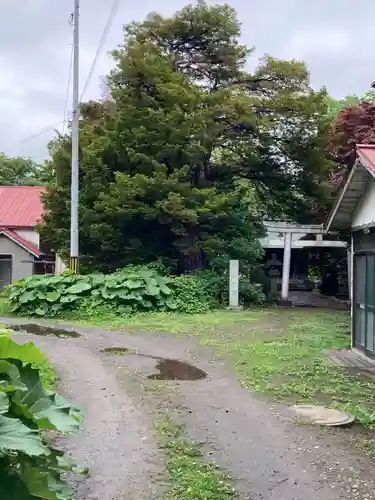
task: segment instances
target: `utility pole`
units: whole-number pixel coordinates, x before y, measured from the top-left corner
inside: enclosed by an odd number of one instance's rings
[[[79,4],[80,0],[74,0],[73,27],[73,94],[72,127],[72,151],[71,174],[71,221],[70,244],[70,269],[75,275],[78,270],[79,244],[79,224],[78,217],[79,195],[79,9]]]

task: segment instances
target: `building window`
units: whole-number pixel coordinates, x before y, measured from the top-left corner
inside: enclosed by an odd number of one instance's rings
[[[12,255],[0,255],[0,290],[1,290],[6,286],[10,285],[12,281]]]
[[[55,272],[55,262],[50,260],[41,260],[39,261],[34,261],[34,265],[33,274],[36,275],[53,275]]]

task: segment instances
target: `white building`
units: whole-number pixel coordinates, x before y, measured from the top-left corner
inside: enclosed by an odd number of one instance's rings
[[[352,321],[352,343],[354,347],[359,349],[369,356],[375,357],[375,145],[361,145],[357,145],[357,160],[340,192],[327,221],[325,230],[345,230],[351,233],[351,273]]]

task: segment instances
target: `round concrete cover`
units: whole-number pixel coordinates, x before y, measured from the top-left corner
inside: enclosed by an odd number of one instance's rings
[[[334,427],[347,426],[353,423],[356,418],[351,415],[343,411],[335,409],[326,408],[322,406],[310,405],[294,405],[293,408],[297,414],[315,424],[325,426]]]

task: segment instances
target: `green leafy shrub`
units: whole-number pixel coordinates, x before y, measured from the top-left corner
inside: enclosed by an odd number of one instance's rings
[[[215,294],[210,291],[206,281],[199,275],[183,275],[181,276],[172,278],[171,284],[170,285],[173,291],[173,297],[178,311],[188,313],[199,313],[206,312],[220,305]]]
[[[241,304],[246,306],[253,305],[261,305],[265,303],[266,297],[263,291],[263,285],[256,283],[251,283],[248,279],[244,278],[239,280],[239,296]]]
[[[68,434],[78,432],[81,417],[78,409],[68,404],[62,397],[43,387],[38,369],[33,368],[32,364],[42,363],[45,356],[31,343],[19,345],[8,336],[0,334],[0,498],[6,500],[32,500],[36,498],[55,500],[69,500],[73,499],[71,489],[62,478],[62,474],[69,472],[81,472],[66,458],[62,452],[47,445],[43,433],[48,430],[52,430]]]
[[[102,274],[77,275],[37,276],[29,277],[8,287],[8,298],[13,307],[13,311],[22,315],[55,316],[61,315],[65,312],[75,310],[88,305],[92,308],[107,308],[123,314],[145,311],[160,310],[175,310],[177,306],[171,295],[170,279],[161,275],[153,268],[129,266],[118,272],[106,275]]]
[[[175,277],[167,277],[160,274],[159,266],[129,266],[114,273],[105,275],[98,273],[78,276],[67,273],[56,276],[37,276],[29,277],[8,287],[8,300],[16,313],[25,316],[66,317],[77,312],[83,317],[110,314],[114,313],[124,315],[140,312],[163,311],[176,311],[188,313],[205,312],[216,307],[228,304],[228,272],[201,271],[194,274]],[[253,284],[242,274],[239,289],[241,303],[245,305],[260,304],[265,300],[261,285]]]
[[[221,272],[205,270],[198,273],[201,285],[205,289],[207,293],[211,295],[213,301],[222,306],[228,305],[229,299],[229,275],[228,271]],[[256,305],[260,305],[264,303],[266,299],[262,284],[254,283],[244,274],[240,274],[239,279],[239,300],[241,304],[245,306]]]
[[[7,299],[5,295],[1,293],[0,294],[0,316],[4,316],[8,314],[10,312],[9,309],[9,304]]]
[[[228,289],[228,272],[220,273],[209,270],[204,270],[191,275],[185,275],[173,278],[170,285],[173,291],[173,297],[179,312],[196,313],[206,312],[213,309],[228,305],[229,296]],[[240,303],[244,305],[260,305],[264,303],[265,299],[262,285],[252,283],[242,275],[239,281],[239,295]]]
[[[271,288],[271,282],[270,277],[266,274],[265,270],[260,267],[253,269],[250,273],[250,280],[252,283],[256,283],[260,285],[261,285],[262,292],[263,292],[266,297],[270,294]]]

